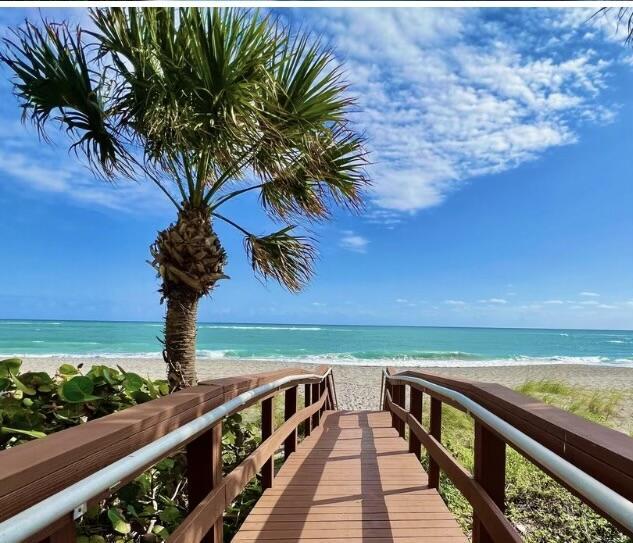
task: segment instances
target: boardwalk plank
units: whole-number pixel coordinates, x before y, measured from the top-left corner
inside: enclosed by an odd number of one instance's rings
[[[326,412],[320,427],[301,443],[279,471],[272,488],[266,490],[234,538],[234,543],[250,543],[258,541],[341,543],[462,543],[467,541],[462,531],[435,489],[428,488],[428,479],[415,455],[408,452],[408,445],[392,427],[390,415],[385,412],[341,412]]]

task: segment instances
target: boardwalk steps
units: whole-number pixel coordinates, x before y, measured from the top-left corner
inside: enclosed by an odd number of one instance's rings
[[[379,543],[386,542],[434,542],[461,543],[466,541],[462,531],[435,489],[429,489],[426,475],[416,455],[408,452],[407,444],[392,426],[391,415],[387,412],[357,411],[328,411],[318,430],[302,442],[281,468],[275,479],[273,487],[266,490],[234,539],[235,543],[257,541],[282,541],[286,543],[307,541],[328,543],[359,542]]]

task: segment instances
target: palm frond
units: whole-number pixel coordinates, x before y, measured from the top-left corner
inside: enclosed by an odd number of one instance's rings
[[[617,8],[609,7],[603,7],[596,11],[590,18],[590,20],[599,15],[606,17],[615,10],[615,20],[616,24],[615,35],[619,34],[619,30],[622,25],[626,28],[626,37],[624,41],[627,45],[631,45],[633,42],[633,8],[629,7],[621,7]]]
[[[347,110],[354,104],[354,100],[345,93],[347,85],[342,79],[342,73],[331,52],[323,48],[319,40],[311,40],[311,36],[304,34],[293,39],[280,42],[277,53],[276,62],[273,70],[277,87],[277,102],[279,118],[286,123],[297,123],[305,127],[318,127],[326,123],[342,121]]]
[[[309,281],[313,274],[313,267],[316,256],[315,250],[308,238],[301,236],[294,236],[290,233],[295,226],[288,226],[274,233],[260,237],[250,234],[245,237],[245,246],[253,269],[265,278],[273,278],[293,292],[298,292]]]
[[[83,43],[81,31],[72,32],[66,24],[45,23],[42,31],[30,22],[26,22],[25,26],[13,30],[13,39],[4,38],[4,50],[0,55],[0,60],[10,68],[14,76],[13,83],[14,91],[21,103],[24,119],[30,118],[42,139],[47,139],[46,127],[51,119],[57,121],[74,140],[70,148],[76,151],[81,150],[91,164],[108,176],[112,176],[116,170],[126,170],[130,162],[130,158],[124,147],[121,135],[110,121],[103,89],[104,85],[103,76],[90,67],[86,52],[88,46]]]
[[[94,34],[100,43],[104,55],[111,55],[124,83],[117,88],[119,107],[124,119],[146,140],[148,154],[154,158],[175,146],[185,149],[206,149],[212,153],[216,167],[224,171],[234,165],[234,159],[258,139],[261,99],[271,85],[267,67],[275,53],[274,35],[266,19],[244,10],[231,9],[163,8],[150,9],[130,8],[92,9],[92,17],[97,30]]]
[[[364,170],[367,162],[362,138],[354,133],[340,127],[334,132],[329,132],[313,139],[306,138],[305,147],[296,159],[290,163],[274,178],[261,186],[261,204],[274,216],[286,219],[293,215],[304,216],[313,219],[328,218],[332,203],[357,211],[362,204],[362,192],[370,184]]]

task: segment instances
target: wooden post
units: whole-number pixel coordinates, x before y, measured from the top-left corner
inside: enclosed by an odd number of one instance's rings
[[[76,529],[75,522],[70,513],[51,526],[58,526],[55,531],[42,540],[42,543],[71,543],[76,541]]]
[[[320,383],[316,383],[312,385],[312,403],[318,402],[320,398],[319,390],[320,390]],[[320,423],[320,411],[316,411],[312,416],[312,427],[313,429],[318,427]]]
[[[429,433],[439,442],[441,442],[441,430],[442,408],[442,401],[431,396],[430,411],[430,429]],[[428,485],[431,488],[439,489],[439,477],[440,473],[439,466],[429,455]]]
[[[405,392],[406,388],[405,385],[394,385],[393,387],[394,395],[393,402],[404,409],[405,403]],[[400,418],[396,416],[395,419],[395,427],[401,437],[404,438],[405,436],[405,423]]]
[[[297,407],[297,386],[287,389],[285,393],[284,408],[284,415],[286,421],[296,413]],[[287,459],[296,450],[297,442],[297,430],[295,428],[285,441],[284,444],[284,459]]]
[[[413,418],[421,423],[422,418],[423,396],[421,391],[412,387],[411,386],[410,399],[410,405],[409,410]],[[421,444],[419,440],[410,429],[409,432],[409,451],[415,454],[419,460],[421,453]]]
[[[390,387],[390,392],[391,398],[394,403],[398,404],[399,389],[397,385],[391,384]],[[399,427],[398,423],[399,419],[393,412],[391,416],[392,423],[392,427],[398,431]]]
[[[262,412],[261,416],[262,422],[261,421],[262,442],[273,434],[273,397],[269,397],[261,402]],[[267,489],[272,487],[274,476],[274,459],[272,455],[264,464],[261,471],[262,483],[262,488]]]
[[[319,394],[319,399],[323,396],[326,390],[326,385],[325,380],[322,380],[319,385],[320,395]],[[326,409],[327,405],[327,400],[323,405],[320,410],[320,415],[322,415]]]
[[[186,451],[187,461],[189,511],[193,510],[211,490],[221,483],[222,479],[222,423],[220,422],[187,445]],[[221,543],[223,539],[223,521],[222,516],[210,531],[200,540],[204,543]]]
[[[312,386],[309,384],[304,384],[304,404],[306,408],[311,404],[311,396]],[[304,423],[304,436],[306,437],[310,436],[311,432],[312,424],[311,425],[312,420],[309,416]]]
[[[505,481],[506,447],[505,442],[492,432],[485,426],[476,420],[475,425],[474,456],[474,479],[479,482],[503,513],[505,510]],[[474,515],[473,522],[473,543],[496,543],[488,533],[479,519]]]
[[[334,382],[333,373],[330,372],[329,376],[328,374],[327,382],[329,398],[330,409],[333,410],[336,408],[335,401],[335,389]]]
[[[387,399],[387,393],[388,391],[391,396],[393,400],[393,392],[392,387],[388,380],[386,378],[385,380],[385,388],[383,398],[383,403],[382,408],[385,412],[386,411],[388,410]],[[393,422],[393,416],[392,418],[392,424]]]

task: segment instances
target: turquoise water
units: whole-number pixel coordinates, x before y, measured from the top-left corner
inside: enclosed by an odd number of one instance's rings
[[[208,359],[221,358],[286,360],[312,362],[384,365],[456,366],[503,365],[534,363],[568,363],[605,364],[633,367],[633,331],[551,330],[533,329],[456,328],[377,326],[284,325],[280,324],[210,324],[200,323],[198,335],[199,357]],[[0,355],[83,357],[87,356],[118,357],[130,356],[151,357],[160,356],[162,327],[161,323],[139,322],[42,321],[15,320],[0,320]]]

